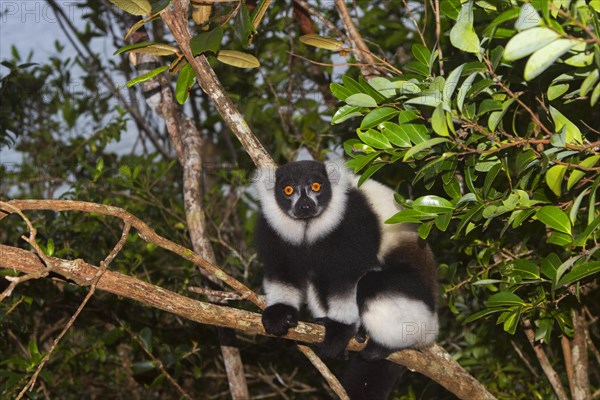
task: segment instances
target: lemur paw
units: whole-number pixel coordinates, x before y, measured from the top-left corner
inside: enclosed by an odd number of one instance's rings
[[[324,323],[325,327],[325,338],[318,348],[318,353],[325,358],[337,358],[343,354],[350,339],[354,336],[356,329],[355,324],[345,324],[328,319],[325,319]]]
[[[362,358],[367,361],[374,361],[381,360],[386,358],[395,351],[386,347],[376,342],[371,338],[370,338],[367,344],[363,350],[359,353]]]
[[[269,335],[282,336],[286,334],[290,328],[296,327],[298,324],[298,310],[291,306],[282,303],[278,303],[264,309],[262,316],[262,323],[265,330]]]

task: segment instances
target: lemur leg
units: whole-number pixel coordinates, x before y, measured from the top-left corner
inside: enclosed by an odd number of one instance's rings
[[[384,358],[392,352],[406,348],[418,348],[433,343],[437,335],[438,328],[437,317],[433,300],[425,287],[420,283],[419,278],[406,269],[397,268],[393,270],[386,270],[367,273],[359,282],[357,288],[357,300],[362,325],[369,336],[369,342],[361,354],[367,359],[372,360]]]

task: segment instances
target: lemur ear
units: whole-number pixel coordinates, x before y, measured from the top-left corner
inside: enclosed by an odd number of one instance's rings
[[[276,168],[272,167],[261,167],[254,172],[251,178],[252,184],[259,195],[270,193],[274,192],[276,178],[275,174]]]
[[[343,159],[337,159],[339,160],[325,162],[325,166],[328,177],[330,182],[332,186],[336,186],[340,184],[345,184],[349,181],[352,174],[347,168]]]

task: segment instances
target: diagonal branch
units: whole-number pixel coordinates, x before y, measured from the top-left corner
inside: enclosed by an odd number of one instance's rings
[[[231,328],[246,334],[268,336],[262,326],[260,314],[225,306],[207,303],[195,300],[117,272],[106,271],[97,283],[97,289],[112,293],[202,324]],[[423,374],[440,384],[461,399],[491,400],[496,399],[480,383],[452,359],[451,355],[437,344],[421,351],[409,349],[397,352],[390,356],[389,360],[404,365],[409,369]],[[0,245],[0,268],[12,269],[24,273],[34,273],[46,267],[34,253],[13,246]],[[79,260],[73,261],[50,257],[52,261],[52,271],[80,285],[89,285],[90,280],[96,275],[98,268]],[[289,331],[284,338],[305,343],[320,343],[324,337],[324,327],[315,324],[300,322],[297,327]],[[352,340],[348,348],[352,351],[359,351],[364,346]]]
[[[194,71],[199,84],[210,99],[228,127],[236,136],[257,167],[273,166],[275,162],[254,134],[233,102],[227,94],[205,56],[201,55],[194,57],[189,44],[191,37],[188,26],[188,20],[187,16],[189,5],[189,0],[173,1],[172,9],[164,11],[161,16],[176,40],[181,50]]]

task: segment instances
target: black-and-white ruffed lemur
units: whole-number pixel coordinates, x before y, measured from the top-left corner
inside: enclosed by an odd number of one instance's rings
[[[411,347],[423,347],[434,342],[438,330],[436,304],[436,264],[431,250],[410,224],[383,224],[400,209],[394,199],[394,190],[369,179],[358,188],[358,178],[338,162],[298,161],[273,169],[258,169],[255,185],[261,208],[255,236],[259,258],[264,265],[264,288],[267,306],[261,317],[266,333],[281,336],[297,325],[299,310],[306,303],[312,316],[325,325],[325,339],[318,349],[323,356],[333,358],[343,353],[349,340],[361,329],[369,335],[367,345],[360,353],[365,368],[355,371],[346,381],[346,388],[352,399],[386,398],[392,386],[378,383],[384,374],[368,362],[383,359],[396,350]]]

